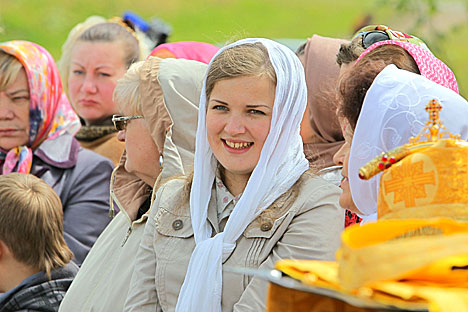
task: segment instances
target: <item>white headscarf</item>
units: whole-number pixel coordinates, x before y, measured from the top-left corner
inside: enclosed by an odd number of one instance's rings
[[[450,132],[454,134],[460,134],[462,139],[468,139],[468,102],[455,92],[436,83],[431,81],[423,76],[399,69],[394,65],[389,65],[377,76],[366,95],[356,126],[351,147],[348,169],[351,194],[354,202],[363,215],[365,221],[371,221],[377,219],[377,201],[379,188],[380,174],[367,181],[358,178],[358,172],[361,167],[381,153],[402,145],[408,143],[409,138],[417,135],[424,126],[429,117],[424,108],[430,100],[437,99],[441,104],[440,119]]]
[[[203,87],[200,102],[194,166],[194,175],[190,199],[190,209],[196,247],[192,254],[187,273],[178,298],[176,311],[192,311],[221,312],[222,278],[222,264],[234,250],[237,240],[251,222],[265,209],[292,186],[309,167],[303,152],[303,146],[300,134],[300,125],[306,106],[306,85],[303,67],[294,53],[286,47],[271,40],[251,38],[238,41],[221,49],[214,58],[225,50],[238,45],[258,42],[264,45],[268,51],[270,60],[276,72],[277,82],[270,131],[262,149],[258,163],[252,173],[241,198],[230,215],[223,232],[211,237],[212,231],[207,219],[207,212],[218,161],[214,156],[208,142],[205,123],[206,117],[206,76]]]

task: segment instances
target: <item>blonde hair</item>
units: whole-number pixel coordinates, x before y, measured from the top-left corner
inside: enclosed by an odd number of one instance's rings
[[[9,87],[16,79],[23,66],[19,60],[15,57],[1,50],[0,51],[0,91],[2,91]]]
[[[113,94],[113,100],[117,105],[121,113],[126,107],[130,114],[135,115],[142,115],[141,103],[140,80],[140,73],[145,61],[139,61],[139,62],[132,64],[126,73],[122,78],[118,80]]]
[[[206,81],[206,97],[209,98],[216,82],[225,79],[234,78],[242,76],[268,76],[276,86],[276,73],[270,60],[267,49],[260,43],[255,43],[253,44],[242,44],[222,51],[212,62],[208,71]]]
[[[30,174],[13,173],[0,176],[0,238],[8,247],[16,259],[20,262],[41,271],[45,271],[49,277],[51,270],[65,266],[73,258],[73,254],[66,244],[63,235],[63,213],[60,199],[53,189],[42,180]]]
[[[89,28],[80,35],[77,40],[79,41],[92,42],[112,42],[121,41],[125,52],[124,62],[127,68],[133,63],[138,60],[140,55],[139,44],[134,32],[133,33],[126,27],[119,23],[113,22],[102,23],[97,24]]]
[[[99,16],[91,16],[82,23],[75,26],[71,31],[67,39],[62,47],[62,56],[58,63],[62,78],[64,91],[68,93],[68,80],[70,72],[71,62],[71,57],[75,46],[78,41],[93,42],[116,42],[121,41],[121,45],[124,50],[124,63],[128,69],[134,61],[142,60],[148,53],[148,49],[142,40],[138,40],[134,32],[130,31],[128,26],[125,26],[118,22],[109,21]]]

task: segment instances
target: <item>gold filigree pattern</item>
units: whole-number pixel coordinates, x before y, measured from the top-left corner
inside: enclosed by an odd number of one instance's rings
[[[415,206],[415,200],[418,198],[425,198],[427,195],[424,187],[428,184],[434,185],[436,183],[435,178],[435,172],[424,172],[423,167],[423,160],[413,163],[403,163],[399,168],[399,170],[394,170],[392,173],[392,177],[389,181],[384,181],[384,188],[386,193],[394,193],[394,203],[398,203],[403,201],[406,207],[411,207]]]
[[[429,113],[429,119],[426,123],[425,127],[421,131],[416,137],[411,137],[409,140],[410,144],[414,144],[419,142],[423,136],[429,141],[436,141],[442,138],[447,135],[453,139],[460,139],[460,135],[454,135],[447,131],[442,132],[441,130],[446,130],[446,128],[440,120],[439,117],[439,113],[442,109],[441,104],[435,99],[431,99],[425,107],[425,111]]]
[[[383,173],[380,184],[380,191],[377,206],[379,219],[427,218],[432,217],[447,217],[462,220],[468,220],[468,163],[468,143],[464,141],[458,141],[450,139],[443,139],[438,141],[431,147],[421,151],[406,158]],[[435,185],[432,181],[432,177],[426,173],[433,173]],[[410,201],[406,196],[414,196]],[[410,182],[411,178],[415,180]],[[421,168],[421,160],[423,165]]]

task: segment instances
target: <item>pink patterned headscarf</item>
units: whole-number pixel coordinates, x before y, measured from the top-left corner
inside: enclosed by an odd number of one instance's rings
[[[33,150],[46,140],[55,138],[67,132],[73,135],[79,130],[80,126],[79,118],[74,112],[66,96],[62,90],[62,85],[59,73],[56,65],[51,55],[42,47],[34,43],[26,41],[10,41],[8,42],[0,43],[0,50],[17,58],[22,64],[27,74],[30,97],[30,109],[29,120],[30,126],[28,143],[24,146],[19,146],[7,151],[0,149],[0,163],[3,174],[14,172],[29,173],[31,169],[33,156]]]
[[[162,58],[172,58],[193,60],[201,62],[208,64],[219,49],[218,47],[208,43],[192,41],[180,41],[182,42],[168,43],[162,44],[153,49],[149,56],[154,56]]]
[[[448,66],[436,57],[428,50],[415,44],[408,42],[390,40],[378,42],[372,45],[361,54],[357,60],[356,63],[371,51],[380,46],[390,44],[397,45],[403,48],[412,56],[416,63],[421,74],[428,79],[436,83],[452,90],[457,93],[459,93],[458,86],[455,76]]]

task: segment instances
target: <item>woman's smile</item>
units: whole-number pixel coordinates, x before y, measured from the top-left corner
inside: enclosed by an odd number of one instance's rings
[[[242,141],[225,139],[221,139],[225,145],[226,148],[228,152],[239,154],[240,153],[244,153],[250,150],[254,143],[252,142],[246,142]]]

